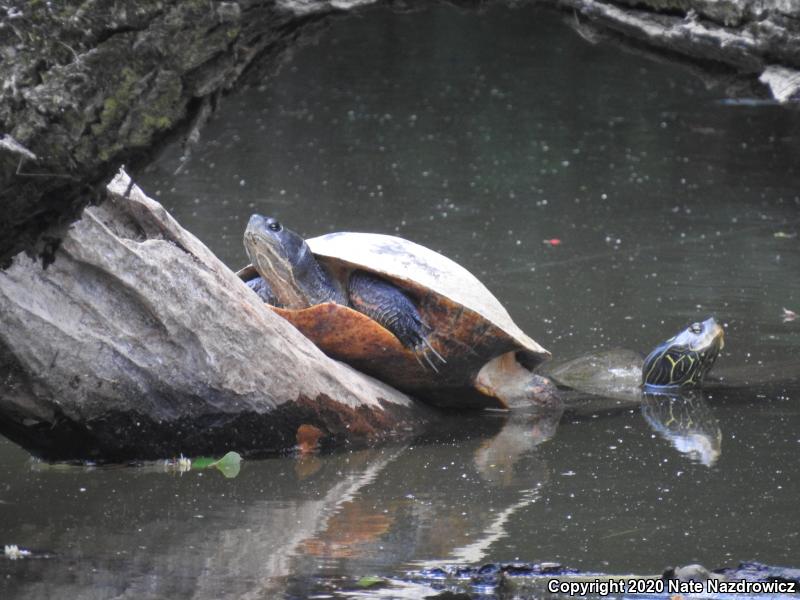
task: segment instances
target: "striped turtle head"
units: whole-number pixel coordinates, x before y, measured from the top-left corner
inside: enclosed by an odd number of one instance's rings
[[[673,337],[656,347],[645,359],[642,370],[642,383],[645,388],[662,388],[699,387],[706,374],[711,368],[724,345],[724,331],[712,316],[704,321],[694,323]]]
[[[309,293],[306,274],[313,269],[316,261],[304,239],[296,233],[284,227],[276,219],[255,214],[251,217],[244,235],[244,243],[248,256],[259,274],[270,287],[281,305],[288,308],[304,308],[314,303]]]

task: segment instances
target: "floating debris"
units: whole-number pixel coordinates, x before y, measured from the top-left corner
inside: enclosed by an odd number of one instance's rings
[[[796,232],[790,233],[782,231],[778,231],[773,233],[773,237],[777,239],[794,239],[796,238],[798,234]]]
[[[239,474],[242,458],[237,452],[231,451],[220,458],[206,457],[188,458],[181,454],[178,458],[122,464],[106,464],[98,465],[91,463],[49,463],[36,459],[31,462],[31,469],[35,471],[60,472],[106,470],[126,468],[131,468],[147,472],[172,473],[184,474],[192,470],[201,470],[216,468],[227,478],[233,478]],[[87,489],[81,488],[82,493]]]
[[[197,458],[190,462],[193,469],[199,469],[216,468],[227,478],[235,478],[240,472],[242,457],[236,452],[232,451],[227,453],[220,459],[206,458]]]
[[[388,584],[388,580],[382,577],[374,576],[366,576],[359,579],[355,584],[360,588],[373,588],[379,586],[385,586]]]
[[[782,319],[784,323],[793,321],[798,318],[798,313],[797,313],[784,307],[782,309]]]
[[[179,472],[177,473],[182,473],[190,471],[192,467],[192,460],[185,457],[181,454],[179,458],[175,459],[166,459],[163,463],[165,470]]]
[[[31,552],[28,550],[22,549],[15,545],[4,545],[4,556],[11,560],[15,560],[31,556]]]

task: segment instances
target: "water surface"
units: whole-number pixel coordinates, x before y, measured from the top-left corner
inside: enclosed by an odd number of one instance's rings
[[[371,574],[394,575],[443,562],[554,561],[593,571],[655,573],[668,565],[698,562],[714,568],[745,559],[798,566],[800,554],[796,499],[800,493],[800,383],[800,321],[782,322],[782,307],[800,311],[799,113],[776,106],[727,104],[723,88],[708,88],[686,71],[602,45],[592,45],[563,26],[558,15],[529,8],[493,8],[479,15],[442,7],[403,15],[378,10],[337,22],[314,43],[297,50],[275,79],[226,98],[188,161],[177,146],[169,147],[137,181],[234,269],[246,263],[240,237],[251,212],[270,214],[307,236],[343,229],[402,235],[452,257],[475,273],[501,300],[521,327],[559,357],[619,346],[644,352],[691,321],[714,314],[726,327],[727,345],[716,370],[731,386],[707,393],[693,414],[704,437],[675,441],[640,407],[567,415],[559,425],[525,417],[454,418],[454,431],[399,446],[328,456],[248,461],[233,481],[213,472],[168,474],[149,469],[57,470],[42,468],[9,442],[0,443],[0,541],[46,552],[51,558],[0,562],[0,597],[153,598],[304,597],[321,585]]]

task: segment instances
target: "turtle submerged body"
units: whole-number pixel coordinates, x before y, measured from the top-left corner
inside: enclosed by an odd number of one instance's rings
[[[443,407],[500,408],[529,404],[558,405],[552,384],[530,371],[551,354],[520,330],[497,299],[466,269],[436,252],[402,238],[377,234],[342,232],[305,240],[273,219],[254,215],[249,223],[243,240],[252,264],[238,273],[260,297],[328,354],[409,393]]]

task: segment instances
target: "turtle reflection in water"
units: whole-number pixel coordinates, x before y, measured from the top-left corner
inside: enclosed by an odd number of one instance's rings
[[[243,238],[251,264],[238,274],[268,304],[328,354],[407,392],[444,407],[473,408],[506,408],[517,406],[561,407],[554,385],[531,370],[551,354],[521,330],[490,291],[466,269],[438,253],[402,238],[377,234],[342,232],[305,240],[273,218],[252,215]]]
[[[710,407],[698,390],[689,390],[679,395],[644,393],[641,408],[642,415],[648,424],[677,450],[705,466],[712,466],[721,454],[722,435],[719,424]]]
[[[573,405],[586,406],[586,396],[609,399],[617,406],[638,404],[647,423],[679,451],[709,467],[720,455],[722,437],[719,424],[698,388],[713,365],[724,346],[724,332],[712,317],[694,324],[659,345],[644,359],[633,351],[616,349],[596,353],[548,366],[544,371],[561,387],[575,392],[579,395]],[[608,403],[594,406],[610,408]]]

